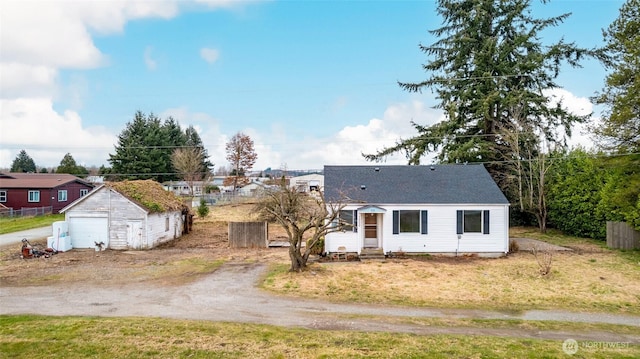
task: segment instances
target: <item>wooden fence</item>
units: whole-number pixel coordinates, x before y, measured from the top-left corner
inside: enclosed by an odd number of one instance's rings
[[[607,221],[607,232],[606,239],[608,248],[623,249],[640,249],[640,232],[636,230],[625,222],[617,222]]]
[[[229,244],[231,248],[268,248],[268,226],[267,222],[229,222],[228,228]]]

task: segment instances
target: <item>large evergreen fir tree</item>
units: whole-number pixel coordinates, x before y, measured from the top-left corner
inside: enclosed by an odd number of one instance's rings
[[[109,161],[111,165],[108,175],[110,180],[135,179],[153,179],[159,182],[180,179],[172,165],[171,155],[176,148],[190,146],[189,141],[193,141],[193,135],[182,131],[178,122],[170,117],[163,121],[152,113],[147,115],[138,110],[131,122],[127,123],[126,127],[118,137],[118,143],[115,147],[115,153],[110,155]]]
[[[27,153],[23,148],[19,153],[14,160],[10,169],[10,172],[36,173],[36,165],[34,161]]]
[[[402,88],[411,92],[420,92],[426,88],[435,92],[438,102],[437,107],[445,112],[445,121],[428,126],[412,123],[418,133],[376,153],[363,155],[369,160],[378,161],[393,153],[405,151],[409,164],[418,164],[426,153],[435,152],[439,161],[445,163],[490,162],[489,169],[504,189],[508,186],[508,170],[499,163],[515,159],[514,146],[500,133],[520,131],[535,141],[540,138],[561,144],[564,140],[557,132],[558,127],[570,136],[572,124],[585,121],[587,117],[576,116],[564,108],[561,102],[551,103],[546,90],[559,87],[555,81],[564,63],[579,67],[579,60],[592,52],[562,41],[547,45],[541,42],[541,31],[559,25],[570,15],[566,14],[546,19],[537,19],[530,15],[530,0],[438,0],[438,11],[443,20],[443,26],[430,32],[439,39],[430,46],[420,45],[420,50],[427,55],[428,62],[423,66],[429,77],[425,80],[415,83],[399,83]]]

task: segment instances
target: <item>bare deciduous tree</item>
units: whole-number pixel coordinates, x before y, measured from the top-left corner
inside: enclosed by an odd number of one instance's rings
[[[203,179],[204,173],[202,173],[202,165],[204,158],[204,154],[202,148],[198,147],[184,147],[182,148],[178,148],[174,150],[171,156],[172,165],[188,185],[192,196],[194,195],[194,182]]]
[[[513,117],[513,122],[499,126],[498,133],[504,146],[509,148],[508,152],[511,157],[503,158],[515,182],[516,197],[520,211],[533,214],[538,222],[539,230],[543,233],[545,232],[548,212],[546,200],[546,176],[551,164],[548,158],[551,149],[541,130],[533,127],[523,120],[522,107],[514,106],[509,110]]]
[[[339,218],[339,214],[344,205],[340,203],[326,203],[323,196],[319,191],[314,197],[283,185],[278,190],[268,191],[260,202],[256,205],[256,209],[263,219],[277,223],[284,228],[288,236],[291,265],[290,272],[302,272],[306,267],[308,258],[313,248],[326,234],[342,230],[343,226]],[[307,238],[306,247],[302,246],[305,238]]]
[[[257,160],[257,155],[254,149],[254,144],[252,139],[247,135],[241,132],[236,133],[226,145],[227,160],[229,161],[233,169],[233,180],[234,192],[238,184],[238,180],[240,177],[244,177],[245,173],[251,169]]]

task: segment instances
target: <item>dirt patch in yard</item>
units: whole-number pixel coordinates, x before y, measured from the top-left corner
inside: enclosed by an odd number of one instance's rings
[[[528,251],[530,252],[534,250],[543,251],[570,251],[573,249],[569,248],[560,246],[537,240],[529,238],[512,238],[510,239],[516,242],[520,251]]]
[[[227,216],[237,221],[245,220],[241,213],[251,213],[252,204],[213,206],[210,216],[204,219],[195,219],[193,232],[151,250],[137,251],[124,251],[106,250],[98,252],[92,249],[75,249],[53,255],[49,258],[39,258],[21,259],[21,244],[7,245],[0,247],[0,284],[8,286],[44,285],[62,283],[99,282],[103,284],[121,284],[152,281],[161,284],[171,285],[189,282],[215,270],[222,263],[228,261],[268,262],[279,261],[287,261],[287,248],[233,249],[228,247],[228,223],[221,218]],[[280,228],[275,225],[270,225],[270,237],[283,237]],[[46,248],[46,241],[42,240],[31,243],[34,247],[42,249]]]

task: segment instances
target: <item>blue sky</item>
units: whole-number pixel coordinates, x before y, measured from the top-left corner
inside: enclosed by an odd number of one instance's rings
[[[177,119],[184,126],[195,125],[216,167],[227,166],[223,145],[239,130],[253,137],[259,158],[254,168],[318,169],[327,164],[365,164],[360,153],[371,152],[414,134],[410,120],[427,125],[442,120],[441,113],[431,108],[436,102],[430,91],[419,94],[404,93],[395,82],[416,82],[427,78],[421,67],[426,59],[417,46],[435,41],[427,31],[441,26],[434,1],[54,1],[10,0],[0,3],[0,132],[0,168],[8,168],[20,149],[25,149],[39,166],[57,166],[67,151],[86,166],[106,164],[117,137],[137,110]],[[545,6],[533,0],[532,14],[547,17],[572,11],[573,15],[563,24],[544,33],[543,43],[563,38],[586,48],[602,45],[601,29],[607,27],[617,16],[622,0],[554,0]],[[588,61],[582,69],[566,68],[558,81],[564,88],[557,91],[569,108],[579,113],[600,112],[592,107],[587,98],[602,88],[605,72],[596,61]],[[588,137],[578,133],[573,143],[588,144]],[[394,156],[386,163],[404,163],[403,156]]]

